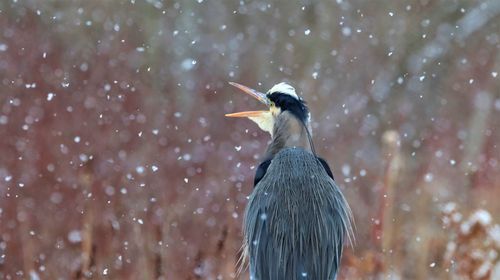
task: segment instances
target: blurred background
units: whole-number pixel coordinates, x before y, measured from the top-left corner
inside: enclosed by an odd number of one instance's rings
[[[316,151],[327,160],[354,213],[356,224],[356,243],[345,251],[340,279],[500,279],[500,239],[500,128],[500,0],[314,1],[233,1],[209,0],[163,1],[148,0],[108,1],[71,1],[1,0],[0,6],[0,279],[248,279],[248,273],[237,274],[237,263],[240,256],[242,214],[253,185],[253,175],[270,138],[250,121],[223,118],[226,112],[263,109],[261,105],[226,84],[230,80],[264,91],[281,81],[290,82],[307,101],[312,112]]]

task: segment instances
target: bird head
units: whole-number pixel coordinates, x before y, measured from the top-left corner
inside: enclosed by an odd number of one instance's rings
[[[275,85],[265,94],[258,91],[234,82],[230,82],[231,85],[236,87],[259,101],[267,106],[269,110],[255,111],[249,111],[227,114],[225,115],[228,117],[246,117],[253,121],[263,130],[270,133],[272,135],[275,122],[280,117],[283,112],[287,111],[305,125],[309,124],[310,114],[304,100],[298,96],[294,88],[290,85],[283,82]]]

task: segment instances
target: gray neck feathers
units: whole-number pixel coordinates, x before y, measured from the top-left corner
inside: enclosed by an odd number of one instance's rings
[[[289,147],[300,147],[305,149],[310,150],[307,133],[303,124],[303,123],[290,113],[285,111],[278,115],[274,124],[273,132],[273,136],[272,140],[267,149],[266,154],[268,157],[272,157],[277,153],[284,148]],[[307,128],[311,131],[309,127]]]

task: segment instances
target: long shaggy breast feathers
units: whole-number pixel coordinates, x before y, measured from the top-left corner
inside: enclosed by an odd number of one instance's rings
[[[322,165],[314,155],[300,148],[288,148],[281,151],[275,156],[262,180],[257,184],[250,198],[246,209],[244,221],[244,253],[248,257],[251,280],[335,279],[339,265],[345,238],[352,238],[352,215],[349,207],[338,187],[328,175]]]

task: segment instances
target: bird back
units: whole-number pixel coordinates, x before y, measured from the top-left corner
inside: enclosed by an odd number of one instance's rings
[[[290,279],[335,279],[338,269],[345,239],[351,232],[351,213],[347,202],[332,178],[328,175],[320,161],[311,153],[301,148],[286,148],[279,152],[272,160],[264,176],[256,186],[250,198],[246,209],[244,225],[245,245],[249,260],[251,279],[267,279],[271,280]]]

